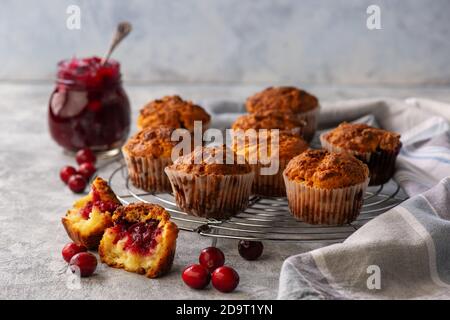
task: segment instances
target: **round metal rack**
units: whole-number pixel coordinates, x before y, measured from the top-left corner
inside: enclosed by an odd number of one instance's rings
[[[321,226],[307,224],[297,220],[290,214],[286,198],[275,198],[254,196],[249,199],[249,205],[246,210],[227,220],[222,221],[195,217],[187,214],[179,209],[176,205],[172,194],[160,194],[148,193],[134,187],[129,181],[125,164],[117,162],[118,166],[110,175],[109,183],[121,202],[125,204],[139,201],[144,202],[158,203],[166,209],[181,230],[196,232],[203,236],[213,237],[214,239],[221,238],[268,241],[329,242],[340,242],[344,240],[368,221],[404,201],[407,197],[398,184],[392,180],[384,185],[368,188],[364,198],[364,204],[360,215],[354,222],[341,226]]]

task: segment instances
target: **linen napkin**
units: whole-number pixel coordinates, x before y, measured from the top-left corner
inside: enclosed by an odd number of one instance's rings
[[[288,258],[281,268],[278,298],[283,299],[428,299],[450,299],[450,177],[450,112],[450,105],[430,100],[412,98],[405,100],[379,98],[354,100],[323,104],[320,117],[320,129],[332,128],[343,121],[360,121],[401,133],[403,146],[397,160],[397,170],[394,177],[411,198],[400,205],[377,217],[359,229],[344,242]],[[214,101],[206,104],[208,111],[214,114],[214,127],[223,129],[228,127],[235,118],[245,110],[241,103]]]

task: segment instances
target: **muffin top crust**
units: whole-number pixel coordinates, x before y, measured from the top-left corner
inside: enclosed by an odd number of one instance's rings
[[[114,223],[126,223],[130,224],[149,221],[156,220],[164,222],[169,221],[170,217],[169,213],[162,207],[160,205],[147,203],[134,203],[118,208],[114,213],[112,219]]]
[[[248,161],[251,156],[260,159],[260,156],[265,157],[271,157],[276,152],[278,152],[278,158],[282,160],[288,160],[308,149],[309,145],[303,138],[293,133],[286,131],[279,131],[278,139],[278,143],[274,142],[274,146],[272,146],[272,141],[273,133],[269,131],[266,139],[235,139],[233,145],[233,150],[239,155],[244,155]],[[263,143],[267,144],[265,148],[260,145]]]
[[[185,101],[180,96],[175,95],[173,96],[166,96],[161,99],[154,100],[150,102],[141,109],[137,122],[139,128],[165,126],[176,128],[184,128],[192,132],[194,128],[194,121],[201,121],[204,126],[210,122],[210,115],[201,107],[189,101]]]
[[[248,98],[246,102],[246,107],[248,112],[253,113],[263,110],[273,110],[290,111],[294,113],[300,113],[312,110],[318,106],[318,99],[314,96],[303,90],[293,87],[283,86],[285,87],[270,87]]]
[[[157,158],[161,157],[170,158],[173,147],[178,143],[175,141],[171,141],[171,135],[174,129],[167,127],[157,127],[159,128],[148,127],[137,133],[129,139],[123,148],[123,152],[125,152],[132,156],[139,157]]]
[[[244,161],[244,163],[238,162],[238,159],[235,153],[224,145],[220,146],[206,147],[196,147],[194,151],[184,156],[179,157],[171,166],[167,167],[168,169],[198,175],[226,175],[245,174],[251,172],[250,166]]]
[[[307,150],[291,160],[285,169],[284,173],[289,180],[293,180],[300,183],[303,183],[310,187],[329,189],[349,187],[357,184],[362,183],[368,179],[369,173],[368,167],[363,162],[348,154],[342,153],[331,153],[325,150]]]
[[[284,112],[279,110],[262,110],[254,113],[248,114],[243,115],[237,118],[235,122],[232,125],[232,129],[236,130],[240,129],[244,130],[253,129],[257,130],[260,129],[272,129],[289,130],[297,128],[301,128],[305,126],[306,122],[295,117],[293,113],[289,111]]]
[[[397,151],[401,144],[399,134],[370,126],[365,124],[352,124],[344,122],[342,123],[336,128],[323,135],[324,139],[335,146],[359,152],[373,152],[381,150],[388,151]]]

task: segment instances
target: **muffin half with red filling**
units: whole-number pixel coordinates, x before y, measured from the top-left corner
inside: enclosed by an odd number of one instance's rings
[[[150,278],[155,278],[168,272],[172,266],[175,253],[178,230],[177,225],[170,220],[170,216],[164,208],[156,204],[134,203],[117,209],[112,217],[114,225],[106,230],[100,243],[99,250],[101,261],[112,267],[125,269],[126,271],[144,274]]]
[[[112,225],[112,214],[121,204],[107,183],[102,178],[98,177],[93,181],[89,194],[75,202],[72,209],[68,210],[65,217],[62,218],[62,222],[69,236],[75,243],[83,245],[90,249],[96,249],[98,246],[105,230]]]

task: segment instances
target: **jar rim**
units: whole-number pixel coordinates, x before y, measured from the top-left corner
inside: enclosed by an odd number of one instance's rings
[[[95,56],[94,57],[84,58],[77,58],[65,59],[58,62],[58,69],[56,77],[56,81],[58,84],[69,85],[75,85],[83,87],[100,87],[108,83],[108,85],[121,83],[120,63],[116,60],[110,58],[105,65],[101,64],[101,59]]]

